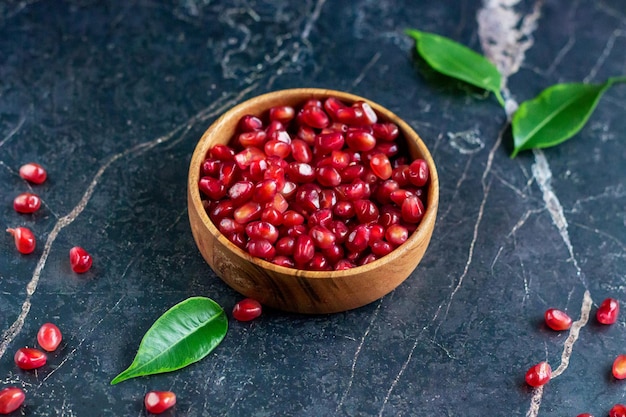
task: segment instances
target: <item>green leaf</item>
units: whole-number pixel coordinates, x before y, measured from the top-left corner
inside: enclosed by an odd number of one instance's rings
[[[228,321],[223,309],[211,299],[204,297],[192,297],[172,307],[159,318],[144,335],[135,358],[130,366],[111,381],[112,385],[131,378],[177,370],[200,360],[210,353],[223,339],[227,333]]]
[[[601,84],[570,83],[553,85],[540,93],[536,98],[523,102],[514,114],[512,121],[512,127],[514,142],[514,149],[511,155],[513,159],[520,151],[535,148],[544,148],[554,146],[561,143],[575,135],[585,124],[594,110],[600,98],[609,87],[618,82],[626,82],[626,77],[614,77]]]
[[[504,107],[505,104],[500,91],[502,81],[501,75],[495,65],[478,53],[443,36],[411,29],[404,31],[416,40],[416,47],[419,54],[432,68],[441,73],[494,93],[499,103]]]

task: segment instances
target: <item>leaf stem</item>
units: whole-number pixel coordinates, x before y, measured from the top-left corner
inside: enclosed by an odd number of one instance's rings
[[[501,93],[499,90],[495,90],[494,93],[498,101],[503,108],[505,108],[505,102]]]
[[[612,86],[612,84],[621,83],[626,83],[626,75],[624,75],[622,76],[612,77],[608,79],[608,81]]]

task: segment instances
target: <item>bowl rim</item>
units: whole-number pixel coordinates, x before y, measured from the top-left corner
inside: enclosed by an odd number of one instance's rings
[[[241,259],[276,274],[289,275],[310,279],[350,278],[394,261],[412,249],[416,243],[426,238],[427,245],[434,228],[438,209],[439,195],[439,179],[435,163],[429,150],[415,130],[406,122],[390,110],[367,98],[343,91],[319,88],[292,88],[273,91],[249,98],[232,107],[225,112],[208,127],[197,143],[190,161],[188,180],[188,190],[189,200],[199,216],[205,228],[220,242]],[[233,114],[241,113],[240,117],[247,114],[246,109],[256,103],[266,105],[286,96],[291,97],[313,98],[336,97],[343,102],[353,103],[359,101],[365,101],[373,108],[379,118],[396,123],[407,141],[411,137],[423,159],[428,163],[430,176],[427,185],[427,197],[424,216],[415,230],[404,243],[393,250],[388,254],[370,263],[339,271],[313,271],[281,266],[249,254],[228,240],[213,223],[203,205],[198,185],[200,177],[200,166],[209,149],[208,142],[213,135],[217,134],[224,121],[231,119]],[[269,110],[270,106],[263,111]]]

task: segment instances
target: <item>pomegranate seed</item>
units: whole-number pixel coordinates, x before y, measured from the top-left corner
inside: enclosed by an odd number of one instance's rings
[[[247,239],[244,232],[240,231],[241,232],[237,232],[226,234],[227,239],[230,241],[238,247],[243,250],[245,250],[246,249]]]
[[[272,259],[272,263],[273,263],[277,265],[289,268],[295,268],[295,262],[290,258],[286,256],[279,256],[281,255],[277,256]]]
[[[319,184],[326,187],[334,187],[340,185],[342,180],[341,176],[337,170],[331,166],[323,166],[316,169],[316,177]]]
[[[365,171],[365,167],[360,164],[355,164],[347,167],[341,171],[341,178],[344,183],[349,183],[354,181],[358,179],[362,176]]]
[[[391,224],[387,229],[385,233],[385,239],[390,243],[396,246],[403,244],[408,238],[409,234],[407,228],[401,225],[397,224]]]
[[[371,253],[363,257],[359,263],[359,265],[365,265],[374,261],[378,259],[376,255],[372,253]]]
[[[278,238],[278,231],[275,226],[267,222],[259,221],[255,221],[247,224],[245,228],[246,234],[252,239],[265,239],[271,243],[275,243]]]
[[[626,405],[620,404],[616,404],[610,409],[609,413],[609,417],[626,417]]]
[[[77,273],[85,273],[91,268],[92,264],[92,258],[90,254],[84,249],[80,247],[76,246],[71,248],[69,252],[70,264],[73,271]]]
[[[325,189],[320,192],[320,209],[328,209],[332,211],[332,209],[337,203],[337,195],[335,191],[331,189]]]
[[[290,226],[301,225],[305,222],[304,216],[292,210],[287,210],[287,211],[283,213],[283,224],[286,226]]]
[[[249,298],[245,298],[237,303],[234,307],[232,313],[234,318],[239,321],[250,321],[257,318],[261,315],[262,311],[262,307],[260,303],[253,299]]]
[[[326,133],[317,135],[315,139],[315,145],[316,151],[320,152],[323,155],[329,154],[333,151],[339,151],[343,148],[345,140],[343,132],[338,132],[334,132]]]
[[[307,269],[315,271],[325,271],[331,269],[329,262],[323,254],[316,252],[312,258],[307,265]]]
[[[259,148],[263,147],[267,137],[267,135],[264,131],[260,130],[258,131],[254,131],[241,133],[238,138],[238,141],[241,146],[245,148],[248,147],[254,147]]]
[[[265,259],[270,259],[274,257],[276,253],[276,251],[271,242],[265,239],[251,239],[247,245],[247,249],[250,255],[260,258]]]
[[[280,192],[286,199],[290,199],[295,196],[297,186],[294,182],[290,181],[285,181],[285,183]]]
[[[47,178],[47,173],[45,169],[40,165],[36,163],[29,163],[22,165],[19,169],[19,173],[20,177],[31,183],[38,184],[42,184]]]
[[[385,143],[378,143],[372,152],[376,152],[381,153],[388,157],[392,157],[396,155],[397,155],[400,150],[397,143],[393,142],[389,142]],[[390,168],[393,168],[391,164],[390,162]]]
[[[342,259],[344,255],[344,251],[342,247],[336,244],[334,244],[329,247],[325,249],[322,249],[322,253],[329,262],[334,265]]]
[[[371,224],[369,225],[368,225],[370,232],[370,238],[368,242],[369,246],[370,245],[375,242],[384,238],[385,232],[385,228],[378,224]]]
[[[269,223],[275,226],[280,226],[283,222],[283,213],[276,209],[272,207],[268,207],[263,210],[261,216],[261,220]]]
[[[364,117],[362,109],[357,107],[343,107],[341,108],[337,108],[335,112],[335,118],[338,122],[353,126],[356,125],[361,125]]]
[[[362,199],[354,201],[354,207],[356,215],[360,223],[365,224],[377,221],[379,216],[379,212],[377,206],[371,201]]]
[[[209,151],[209,157],[221,161],[234,161],[235,151],[231,148],[229,146],[221,144],[217,144],[212,147]]]
[[[392,192],[399,189],[399,185],[396,181],[392,180],[385,181],[376,189],[375,196],[379,203],[386,204],[391,203],[391,199],[390,196]]]
[[[602,302],[597,311],[596,317],[598,321],[602,324],[612,324],[616,322],[618,316],[619,310],[619,304],[617,300],[612,298],[607,298]]]
[[[232,217],[235,207],[233,200],[223,200],[218,203],[210,209],[210,216],[213,222],[216,223],[220,220],[225,217]]]
[[[551,308],[545,311],[545,321],[547,326],[556,331],[560,331],[567,330],[571,327],[572,323],[572,319],[564,312],[557,309]]]
[[[228,195],[231,200],[233,206],[239,206],[248,201],[251,200],[252,196],[254,193],[254,184],[250,181],[238,181],[231,186],[228,190]]]
[[[373,149],[376,145],[376,140],[373,135],[367,132],[358,130],[360,131],[348,131],[346,135],[345,140],[348,146],[352,149],[358,151],[369,151]]]
[[[333,219],[332,210],[328,209],[321,209],[316,211],[309,216],[308,223],[309,227],[318,226],[322,226],[326,228],[329,227]]]
[[[336,238],[332,232],[326,228],[322,226],[313,226],[309,231],[309,235],[313,241],[316,247],[323,249],[327,249],[334,245]]]
[[[330,121],[327,115],[321,107],[315,105],[311,105],[302,109],[298,115],[298,120],[302,123],[310,127],[315,128],[321,129],[327,127]]]
[[[145,395],[144,400],[144,404],[146,409],[149,413],[156,414],[160,414],[174,406],[176,403],[176,396],[173,392],[167,391],[150,391]]]
[[[345,242],[345,240],[350,232],[349,228],[347,226],[344,222],[340,221],[333,221],[330,225],[329,230],[334,234],[336,239],[336,243],[341,244]]]
[[[413,161],[409,167],[408,176],[410,182],[417,187],[421,187],[425,185],[428,180],[429,176],[429,169],[427,164],[425,160],[421,159],[416,159],[418,160]]]
[[[304,225],[295,225],[285,229],[286,231],[280,233],[281,236],[284,235],[291,237],[296,237],[307,234],[308,228]]]
[[[330,157],[330,162],[332,167],[338,170],[342,170],[349,166],[350,161],[350,157],[348,153],[341,151],[332,151]]]
[[[392,174],[392,168],[390,162],[388,158],[385,154],[379,153],[378,154],[374,154],[370,160],[370,166],[374,174],[379,178],[385,180],[390,178]]]
[[[248,167],[253,163],[251,162],[259,161],[265,158],[265,154],[259,149],[255,147],[247,147],[242,151],[235,155],[235,160],[239,168],[243,170]]]
[[[18,252],[27,255],[35,250],[36,243],[35,236],[31,230],[26,227],[16,227],[14,228],[8,228],[6,231],[12,235],[15,242],[15,246]]]
[[[226,195],[226,188],[224,184],[220,180],[205,176],[200,179],[199,184],[199,188],[206,196],[215,201],[219,200]]]
[[[334,215],[341,218],[346,219],[353,217],[356,213],[352,202],[348,201],[338,201],[334,207],[333,211]]]
[[[382,257],[390,253],[394,248],[390,243],[380,240],[378,240],[371,244],[371,249],[373,254],[379,257]]]
[[[404,187],[410,184],[409,177],[409,165],[400,165],[393,169],[391,178],[398,183],[400,187]]]
[[[239,233],[244,231],[244,226],[233,219],[227,217],[220,220],[217,226],[221,233],[225,235],[229,235],[233,233]]]
[[[345,243],[346,248],[351,252],[355,253],[359,253],[365,250],[368,246],[370,235],[370,231],[365,225],[361,224],[356,226],[354,230],[347,236]]]
[[[613,376],[617,379],[626,379],[626,355],[622,354],[623,355],[618,355],[614,361],[612,368],[612,372]]]
[[[57,326],[52,323],[44,323],[40,328],[37,334],[37,339],[40,346],[46,351],[51,352],[57,349],[62,340],[62,335],[60,330]]]
[[[334,97],[328,97],[324,102],[323,106],[324,108],[334,120],[336,117],[337,110],[347,108],[347,106],[338,99]]]
[[[390,198],[392,202],[401,207],[405,200],[410,197],[412,197],[415,195],[413,193],[407,190],[401,189],[400,189],[392,191],[389,195],[389,199]]]
[[[288,166],[287,173],[290,179],[296,182],[301,183],[306,183],[311,182],[315,179],[316,175],[314,170],[310,165],[306,163],[297,162],[293,162]]]
[[[201,166],[201,174],[205,176],[217,176],[222,165],[222,162],[216,159],[209,158],[209,159],[204,160]]]
[[[376,123],[372,125],[373,133],[376,138],[385,141],[389,141],[387,142],[393,141],[397,138],[399,134],[399,130],[397,125],[393,123]]]
[[[28,214],[33,213],[39,209],[41,205],[41,199],[35,194],[26,192],[19,195],[15,197],[13,204],[15,211],[21,213]]]
[[[274,137],[280,132],[284,132],[285,128],[284,124],[277,120],[272,120],[267,127],[265,131],[266,134],[269,138],[270,136]]]
[[[309,184],[304,184],[296,191],[295,201],[304,211],[308,212],[312,212],[316,211],[320,208],[319,199],[319,193],[321,190],[317,185]]]
[[[316,134],[315,130],[308,126],[300,126],[300,127],[297,133],[297,138],[301,139],[302,140],[309,145],[314,145],[315,141]]]
[[[315,248],[313,240],[307,235],[302,235],[297,237],[295,245],[293,257],[295,262],[298,264],[304,264],[310,261],[313,257],[315,253]]]
[[[225,161],[219,169],[219,180],[223,183],[225,187],[230,187],[236,180],[240,175],[241,171],[235,163],[231,161]]]
[[[259,183],[254,186],[254,192],[253,197],[254,201],[261,203],[268,202],[273,200],[277,193],[278,187],[277,181],[273,179],[267,179]]]
[[[309,163],[312,161],[313,155],[311,150],[306,142],[300,139],[294,139],[291,144],[291,152],[293,159],[297,162],[305,163]]]
[[[235,210],[234,215],[234,220],[238,223],[245,224],[251,221],[259,219],[261,215],[262,209],[261,205],[259,203],[250,201],[251,202],[246,203]]]
[[[25,394],[23,390],[19,388],[15,387],[8,387],[0,390],[0,414],[5,415],[9,414],[13,412],[19,408],[23,403],[25,399]]]
[[[360,108],[362,112],[362,117],[361,122],[362,124],[371,125],[376,124],[378,117],[374,110],[373,110],[369,104],[363,101],[359,101],[352,106],[355,108]]]
[[[295,246],[296,239],[293,237],[286,236],[279,239],[276,243],[275,247],[277,255],[289,256],[293,254]]]
[[[353,263],[345,259],[343,260],[341,260],[336,264],[335,269],[337,271],[350,269],[355,267],[357,266]]]
[[[415,196],[407,197],[402,204],[401,210],[402,214],[402,218],[405,222],[410,223],[418,223],[422,218],[424,214],[424,207],[420,199]]]
[[[244,132],[248,132],[262,129],[263,125],[262,121],[257,117],[252,115],[244,115],[239,123],[239,129]]]
[[[276,106],[269,109],[269,117],[270,121],[278,121],[283,124],[289,123],[295,116],[295,109],[290,106]]]
[[[24,347],[17,350],[16,354],[14,356],[14,360],[18,367],[25,370],[30,370],[42,367],[46,364],[47,358],[45,353],[37,349]]]
[[[550,380],[552,371],[550,365],[546,362],[540,362],[529,369],[526,374],[525,377],[527,384],[533,387],[537,387],[541,386],[545,384]]]
[[[588,413],[585,413],[577,415],[577,417],[593,417],[593,415]]]
[[[287,143],[277,140],[271,140],[266,143],[264,147],[265,153],[269,156],[278,156],[282,158],[286,158],[290,155],[291,151],[291,145]]]

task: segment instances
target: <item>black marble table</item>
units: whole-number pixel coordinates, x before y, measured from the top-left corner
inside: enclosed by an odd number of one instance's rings
[[[623,0],[307,1],[129,1],[125,2],[8,0],[0,4],[0,228],[24,225],[34,230],[40,244],[32,255],[18,255],[8,233],[0,242],[0,388],[17,385],[27,391],[25,404],[14,416],[143,416],[143,394],[152,389],[176,391],[178,403],[171,416],[573,416],[585,412],[604,417],[614,403],[626,403],[626,383],[610,376],[614,357],[626,351],[626,313],[611,327],[595,322],[595,309],[605,297],[616,297],[626,308],[626,85],[617,85],[608,91],[583,130],[573,139],[555,148],[509,156],[511,137],[506,115],[493,96],[432,74],[416,56],[413,41],[402,32],[410,27],[445,35],[487,55],[504,73],[508,113],[553,83],[578,81],[601,82],[611,76],[626,74],[626,4]],[[432,151],[440,177],[440,211],[432,242],[421,264],[399,288],[374,303],[352,311],[324,316],[304,316],[269,310],[249,324],[232,320],[225,340],[205,359],[183,370],[109,385],[110,379],[129,365],[145,331],[166,309],[191,296],[209,296],[229,311],[241,296],[222,283],[205,264],[192,239],[186,211],[186,182],[189,158],[202,132],[224,111],[247,98],[273,90],[302,86],[338,89],[364,96],[391,109],[414,126]],[[34,345],[37,328],[49,320],[64,330],[64,342],[37,372],[18,370],[12,359],[18,347]],[[552,365],[555,377],[542,389],[532,389],[523,382],[526,369],[544,359]],[[571,332],[552,332],[541,321],[549,306],[567,311],[576,322]],[[83,246],[95,256],[92,271],[80,276],[70,270],[67,252],[74,245]],[[16,174],[20,165],[31,160],[43,164],[50,174],[46,184],[31,187]],[[14,196],[31,189],[43,198],[42,208],[33,215],[20,215],[11,208]]]

